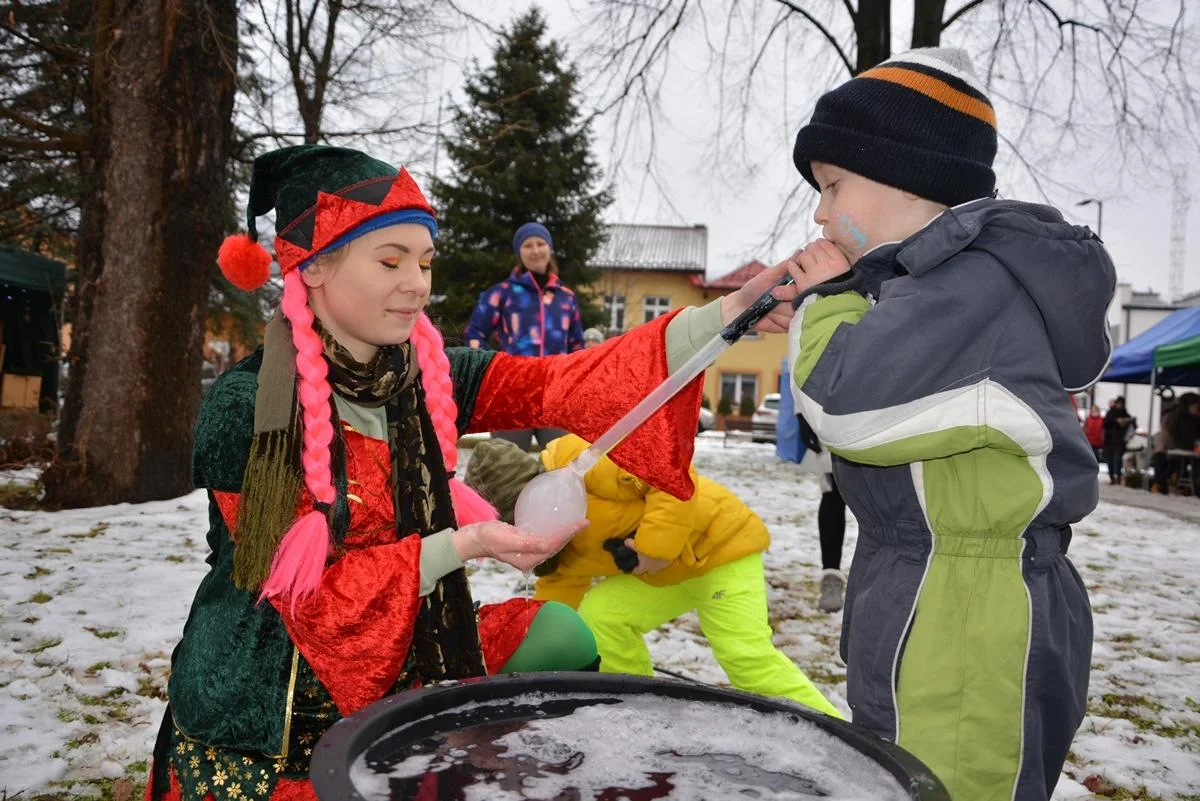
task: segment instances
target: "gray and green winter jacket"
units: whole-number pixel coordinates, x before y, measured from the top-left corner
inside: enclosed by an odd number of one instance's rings
[[[931,766],[959,800],[1048,798],[1086,704],[1092,628],[1086,592],[1065,555],[1071,526],[1096,507],[1098,495],[1096,460],[1079,424],[1067,391],[1088,386],[1103,372],[1111,352],[1106,315],[1115,285],[1115,270],[1100,241],[1085,228],[1069,225],[1053,208],[984,198],[949,210],[903,242],[878,247],[854,265],[854,290],[805,299],[790,327],[792,389],[800,411],[834,455],[836,482],[860,525],[847,594],[842,643],[854,720],[909,749]]]

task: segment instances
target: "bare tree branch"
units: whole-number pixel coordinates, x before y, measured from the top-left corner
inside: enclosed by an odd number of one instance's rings
[[[828,28],[807,11],[789,0],[773,0],[786,7],[793,13],[800,15],[814,27],[815,27],[839,57],[846,69],[848,76],[853,76],[856,72],[854,66],[836,38],[831,33]],[[857,14],[850,15],[852,20],[857,20]]]

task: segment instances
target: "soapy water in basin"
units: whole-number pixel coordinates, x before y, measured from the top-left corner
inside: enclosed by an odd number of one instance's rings
[[[735,705],[643,696],[624,702],[600,695],[535,693],[493,702],[475,703],[406,724],[380,737],[352,764],[351,782],[368,801],[420,798],[472,801],[513,801],[531,799],[618,801],[650,801],[654,799],[761,799],[765,801],[902,801],[910,796],[886,769],[803,718],[782,713],[765,713]],[[455,715],[455,731],[445,732],[446,715]]]

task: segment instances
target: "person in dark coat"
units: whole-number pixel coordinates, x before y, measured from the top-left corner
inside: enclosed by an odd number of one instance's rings
[[[1132,420],[1125,406],[1125,400],[1123,396],[1119,396],[1110,403],[1110,407],[1104,418],[1103,429],[1104,434],[1103,445],[1111,485],[1121,483],[1123,457],[1125,452],[1126,444],[1126,434],[1128,427]]]

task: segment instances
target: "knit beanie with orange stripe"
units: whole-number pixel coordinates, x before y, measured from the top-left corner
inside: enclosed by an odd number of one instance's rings
[[[811,121],[798,132],[793,154],[794,162],[806,181],[820,191],[810,166],[814,160],[826,163],[949,206],[991,195],[996,187],[992,164],[998,147],[995,113],[965,51],[947,48],[920,48],[895,56],[820,97]]]

